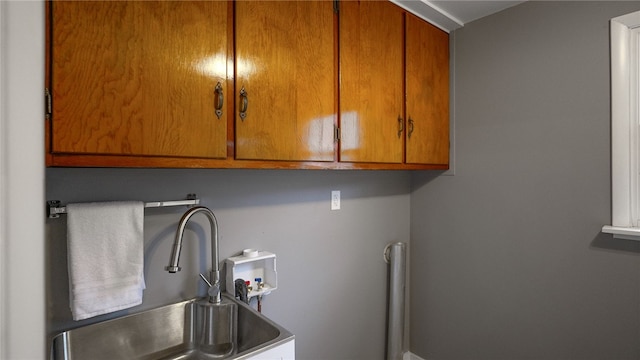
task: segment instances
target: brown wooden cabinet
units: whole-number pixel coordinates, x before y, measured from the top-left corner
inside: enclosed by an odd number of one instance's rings
[[[437,28],[410,14],[406,14],[406,64],[405,68],[406,90],[406,162],[412,164],[428,164],[449,165],[449,43],[448,34]]]
[[[404,114],[403,80],[403,56],[404,48],[403,11],[391,2],[371,1],[345,1],[340,4],[340,161],[355,162],[403,163]]]
[[[47,121],[47,166],[261,168],[366,169],[446,169],[448,165],[448,35],[386,1],[341,1],[337,7],[330,1],[53,1],[48,3],[47,80],[52,111]]]
[[[388,2],[362,1],[341,2],[340,12],[340,95],[341,161],[440,165],[448,168],[449,142],[449,58],[448,35],[444,32]]]
[[[333,161],[335,156],[334,126],[337,122],[335,91],[336,81],[334,15],[332,1],[237,1],[235,7],[236,51],[235,55],[236,71],[235,159],[313,161]]]
[[[50,145],[52,154],[75,154],[225,158],[227,154],[227,122],[225,116],[216,116],[216,108],[224,113],[230,110],[224,104],[223,97],[229,88],[227,82],[228,30],[229,4],[221,1],[184,2],[164,1],[100,1],[96,2],[54,1],[51,5],[51,75],[52,112]]]

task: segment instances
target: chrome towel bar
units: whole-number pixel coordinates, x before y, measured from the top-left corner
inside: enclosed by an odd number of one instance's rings
[[[176,206],[191,206],[198,205],[200,202],[196,195],[197,194],[188,194],[186,200],[164,201],[145,202],[144,207],[147,208],[167,207]],[[48,214],[48,218],[59,218],[61,214],[66,214],[66,206],[63,206],[59,200],[52,200],[47,202]]]

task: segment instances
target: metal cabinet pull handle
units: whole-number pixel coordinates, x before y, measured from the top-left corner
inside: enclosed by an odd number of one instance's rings
[[[414,130],[414,121],[410,118],[409,117],[408,124],[409,122],[408,131],[408,138],[410,138]]]
[[[45,88],[45,117],[46,119],[50,119],[52,114],[52,98],[51,93],[48,88]]]
[[[398,119],[399,128],[398,132],[398,136],[400,139],[404,130],[404,122],[401,116],[399,116]]]
[[[248,108],[248,95],[244,87],[240,90],[240,111],[239,115],[242,121],[243,119],[243,122],[247,115],[246,113]]]
[[[223,107],[224,101],[224,97],[222,85],[219,81],[215,88],[215,113],[218,119],[220,119],[223,113],[222,109]]]

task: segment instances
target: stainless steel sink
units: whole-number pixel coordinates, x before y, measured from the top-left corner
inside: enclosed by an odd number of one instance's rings
[[[240,301],[225,295],[223,300],[237,303],[237,349],[230,356],[220,357],[208,354],[198,349],[196,338],[196,302],[200,299],[193,299],[90,325],[60,333],[52,339],[51,360],[118,359],[185,359],[245,359],[294,339],[293,334]]]

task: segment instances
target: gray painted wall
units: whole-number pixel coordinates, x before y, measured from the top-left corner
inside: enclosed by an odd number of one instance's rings
[[[629,2],[529,2],[466,25],[453,33],[455,54],[456,175],[438,177],[417,173],[413,177],[411,203],[412,268],[411,350],[425,359],[640,359],[640,242],[616,240],[599,232],[602,225],[610,223],[610,129],[608,19],[640,9],[640,2]]]
[[[409,241],[410,174],[406,172],[205,170],[115,169],[64,169],[48,168],[46,175],[46,196],[48,200],[58,199],[64,203],[131,199],[147,201],[182,199],[188,193],[196,193],[203,204],[215,212],[220,228],[221,259],[236,255],[245,248],[256,248],[277,254],[278,289],[263,299],[263,313],[296,334],[296,355],[300,359],[383,359],[385,353],[387,266],[383,260],[383,248],[391,241]],[[146,209],[145,220],[145,274],[147,287],[142,305],[129,311],[134,312],[206,294],[197,274],[210,268],[208,244],[204,243],[209,227],[204,217],[195,216],[192,231],[187,231],[181,258],[182,273],[169,274],[163,270],[168,261],[177,223],[185,209],[181,208]],[[69,328],[128,313],[124,311],[74,323],[68,307],[68,284],[66,254],[66,216],[46,222],[47,254],[47,323],[49,335]],[[330,211],[330,190],[341,190],[342,210]]]

